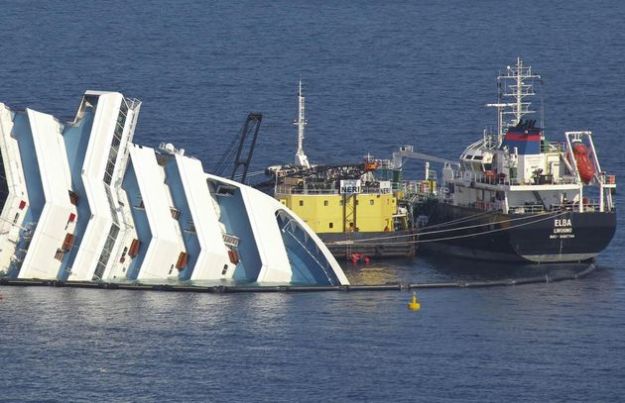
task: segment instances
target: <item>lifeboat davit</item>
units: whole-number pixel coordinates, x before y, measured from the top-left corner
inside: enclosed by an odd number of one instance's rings
[[[587,185],[592,179],[595,173],[594,165],[589,157],[589,153],[587,148],[584,144],[580,142],[573,143],[573,152],[578,171],[581,179]]]

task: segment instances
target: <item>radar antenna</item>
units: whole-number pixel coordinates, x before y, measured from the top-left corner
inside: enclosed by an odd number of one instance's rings
[[[535,80],[541,80],[541,76],[532,72],[531,66],[524,66],[520,57],[518,56],[516,66],[507,66],[505,73],[501,74],[497,77],[498,93],[498,102],[494,104],[486,104],[490,107],[496,107],[498,112],[498,136],[500,144],[506,128],[517,125],[525,115],[532,114],[536,112],[530,108],[532,103],[527,99],[535,95],[534,86]]]

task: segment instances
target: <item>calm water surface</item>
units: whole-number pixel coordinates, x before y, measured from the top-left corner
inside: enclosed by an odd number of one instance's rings
[[[496,116],[482,105],[495,100],[495,73],[520,55],[545,78],[545,124],[548,137],[560,139],[564,130],[592,129],[603,168],[625,179],[622,120],[625,115],[625,6],[620,2],[526,2],[514,9],[500,1],[460,2],[370,2],[279,1],[260,5],[256,2],[155,1],[149,4],[128,2],[14,2],[3,5],[0,24],[3,39],[0,99],[19,109],[28,106],[63,117],[72,116],[85,89],[117,90],[144,100],[136,136],[137,142],[154,146],[165,139],[201,158],[208,169],[217,161],[250,110],[265,113],[253,169],[291,160],[295,146],[296,80],[303,78],[308,105],[307,153],[313,162],[357,160],[368,152],[386,158],[399,144],[415,144],[419,150],[454,159]],[[584,280],[488,289],[422,290],[419,294],[423,308],[418,314],[407,311],[408,292],[206,295],[43,288],[0,288],[0,401],[347,401],[621,401],[625,395],[625,259],[622,210],[619,205],[619,229],[610,247],[599,257],[597,270]],[[346,267],[353,282],[420,281],[524,276],[525,269],[419,257],[409,261],[376,262],[367,268]],[[544,273],[545,267],[532,267],[530,273]],[[414,176],[422,169],[415,163]]]

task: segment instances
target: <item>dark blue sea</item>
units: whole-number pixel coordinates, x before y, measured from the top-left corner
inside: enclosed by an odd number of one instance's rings
[[[565,130],[592,129],[602,168],[625,180],[624,137],[625,95],[625,3],[618,1],[317,1],[156,1],[149,2],[21,1],[3,2],[0,15],[0,100],[16,108],[29,107],[70,119],[86,89],[113,90],[144,100],[135,139],[153,147],[166,140],[200,158],[208,170],[218,161],[250,111],[265,114],[252,170],[292,160],[295,148],[296,82],[303,79],[308,111],[306,150],[313,163],[357,161],[368,153],[386,159],[398,145],[413,144],[420,151],[455,159],[497,116],[483,104],[496,101],[495,75],[519,56],[543,75],[546,134],[560,140]],[[507,287],[419,290],[422,310],[416,313],[406,309],[409,292],[220,295],[54,288],[0,288],[0,401],[147,401],[375,401],[612,402],[625,400],[625,234],[623,228],[623,192],[618,190],[619,228],[609,248],[597,259],[597,269],[584,279]],[[376,261],[364,268],[345,266],[353,283],[411,282],[523,277],[528,273],[546,273],[549,267],[516,268],[419,256],[416,260]],[[415,161],[412,173],[419,175],[422,169]]]

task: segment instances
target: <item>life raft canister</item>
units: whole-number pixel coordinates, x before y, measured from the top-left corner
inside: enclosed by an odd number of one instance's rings
[[[588,155],[589,153],[587,148],[584,144],[580,142],[573,143],[573,152],[578,171],[581,179],[586,185],[591,181],[594,176],[595,172],[594,166]]]

